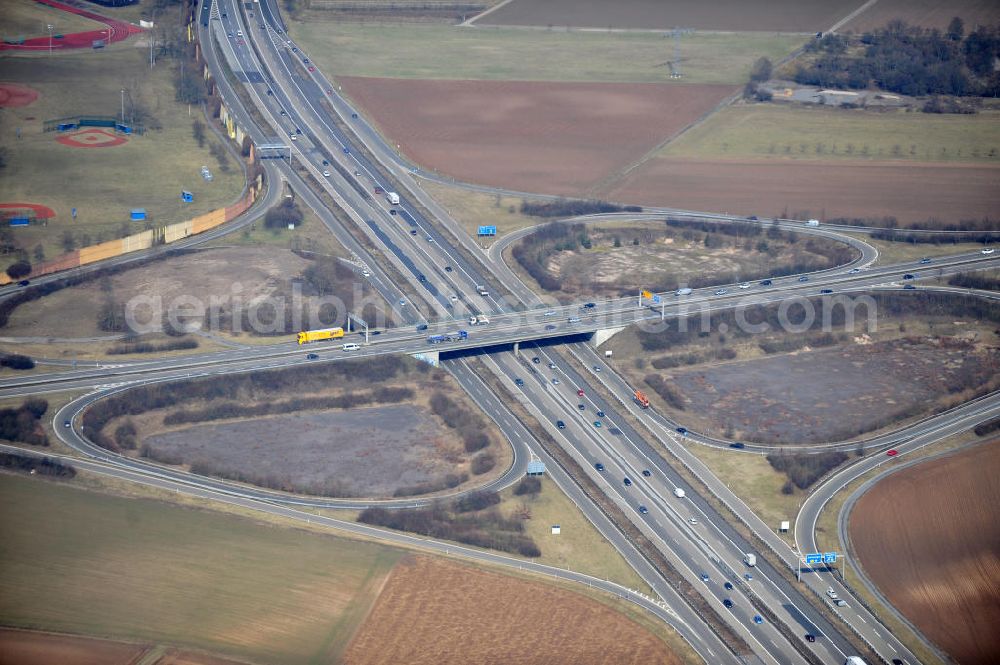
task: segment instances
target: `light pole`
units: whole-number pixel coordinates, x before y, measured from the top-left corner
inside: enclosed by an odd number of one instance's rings
[[[124,119],[124,97],[125,91],[123,88],[121,91],[121,124],[123,125],[125,124]]]
[[[54,27],[52,24],[47,24],[47,28],[49,35],[49,53],[51,57],[52,51],[52,46],[53,48],[52,39],[53,39],[52,34]]]

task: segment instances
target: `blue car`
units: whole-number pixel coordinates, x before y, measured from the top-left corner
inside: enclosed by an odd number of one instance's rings
[[[753,619],[754,623],[759,625],[763,623],[763,618],[759,615],[754,615]]]

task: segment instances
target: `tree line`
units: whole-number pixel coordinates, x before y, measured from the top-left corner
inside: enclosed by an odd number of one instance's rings
[[[486,448],[490,443],[490,439],[486,432],[486,423],[477,413],[456,402],[441,392],[436,392],[431,395],[430,402],[431,411],[442,419],[448,427],[456,431],[461,438],[466,452],[475,452]]]
[[[524,215],[549,218],[556,217],[572,217],[584,215],[599,214],[619,212],[642,212],[642,207],[633,205],[623,206],[599,200],[562,199],[552,202],[534,202],[522,201],[519,211]]]
[[[801,453],[772,453],[767,456],[767,460],[774,469],[780,472],[785,473],[788,479],[782,489],[783,494],[790,494],[794,492],[793,486],[803,490],[809,487],[824,475],[844,462],[848,459],[848,455],[840,450],[813,454]]]
[[[1000,92],[1000,73],[994,70],[994,61],[1000,54],[1000,32],[997,27],[983,26],[966,35],[963,22],[956,16],[946,32],[909,25],[898,19],[889,22],[885,27],[864,33],[857,38],[839,34],[828,34],[806,45],[805,53],[814,56],[805,64],[799,64],[792,78],[800,84],[856,89],[877,88],[910,96],[939,95],[996,97]]]

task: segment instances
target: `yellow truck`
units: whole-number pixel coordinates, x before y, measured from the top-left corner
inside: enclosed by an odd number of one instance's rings
[[[310,342],[332,339],[336,339],[344,337],[344,330],[340,327],[333,328],[299,332],[297,338],[298,344],[301,345]]]

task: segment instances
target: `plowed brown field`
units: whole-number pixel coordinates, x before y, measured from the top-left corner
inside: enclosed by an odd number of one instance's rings
[[[699,0],[614,0],[515,0],[486,16],[478,23],[507,25],[566,26],[599,28],[670,29],[681,26],[702,30],[808,32],[825,30],[859,5],[854,0],[715,0],[711,3]]]
[[[65,635],[7,629],[1,629],[0,634],[0,665],[49,665],[56,662],[62,665],[130,665],[138,661],[140,656],[150,647],[144,645]]]
[[[931,28],[946,29],[952,18],[958,16],[963,19],[967,32],[973,29],[977,25],[996,25],[1000,20],[1000,4],[993,0],[949,0],[945,3],[941,0],[879,0],[844,26],[842,30],[861,32],[885,26],[888,21],[899,18],[910,24]]]
[[[655,158],[649,161],[605,196],[611,200],[644,205],[658,205],[736,214],[791,215],[801,214],[816,217],[871,217],[894,216],[901,222],[922,222],[932,218],[948,222],[996,216],[1000,183],[1000,168],[980,165],[907,162],[843,162],[756,160],[708,160]]]
[[[851,512],[849,527],[853,548],[865,572],[897,609],[962,665],[1000,663],[1000,538],[1000,525],[996,508],[1000,503],[1000,439],[958,454],[924,463],[889,476],[861,497]]]
[[[622,169],[714,107],[737,88],[723,85],[684,85],[421,80],[349,77],[337,78],[348,95],[365,108],[387,138],[400,146],[405,155],[423,166],[466,181],[524,191],[564,195],[580,195],[606,177]]]
[[[677,664],[681,662],[665,644],[637,624],[596,601],[557,587],[534,583],[431,558],[411,557],[397,564],[369,616],[346,651],[342,661],[349,665],[370,665],[379,664],[438,665],[454,663],[475,663],[479,665],[590,664],[627,665]]]

